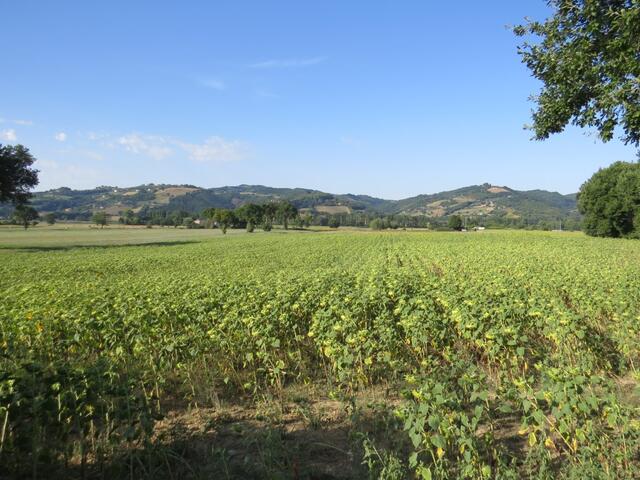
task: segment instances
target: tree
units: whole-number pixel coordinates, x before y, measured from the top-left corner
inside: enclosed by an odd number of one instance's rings
[[[310,213],[306,213],[302,218],[303,226],[306,228],[310,227],[313,219],[312,215]]]
[[[108,215],[103,211],[98,211],[100,212],[95,212],[92,217],[92,221],[97,225],[101,227],[101,230],[104,226],[108,225]]]
[[[279,204],[277,208],[277,212],[282,219],[285,230],[288,229],[288,223],[290,219],[294,218],[298,215],[298,211],[296,207],[289,202],[285,201]]]
[[[54,225],[56,222],[56,217],[54,213],[49,213],[44,216],[44,219],[48,225]]]
[[[182,210],[177,212],[172,213],[170,217],[169,218],[169,224],[174,226],[174,228],[176,228],[181,225],[183,224],[184,217],[185,218],[190,216],[188,212]]]
[[[204,210],[203,210],[201,214],[202,217],[206,219],[206,220],[205,224],[207,228],[214,228],[215,220],[216,209],[214,208],[208,208]]]
[[[460,231],[463,227],[463,223],[462,218],[458,215],[453,215],[449,217],[448,222],[448,227],[453,230]]]
[[[136,216],[132,209],[128,209],[125,211],[121,212],[120,219],[119,217],[119,222],[124,224],[126,225],[130,225],[139,224],[140,222],[140,218]]]
[[[263,223],[269,223],[270,225],[273,224],[274,218],[277,212],[277,205],[273,203],[267,203],[262,206],[263,216]]]
[[[373,230],[382,230],[386,228],[385,224],[384,219],[379,218],[375,218],[369,223],[369,227]]]
[[[514,33],[521,37],[531,35],[540,41],[532,43],[525,41],[518,49],[523,61],[531,71],[532,75],[543,82],[542,92],[534,98],[538,107],[533,116],[533,129],[535,138],[539,140],[548,138],[552,134],[562,132],[569,123],[582,127],[594,127],[604,142],[611,140],[617,126],[622,126],[624,142],[638,146],[640,141],[640,43],[640,4],[637,0],[549,0],[550,4],[555,8],[555,14],[543,22],[534,21],[514,27]]]
[[[232,210],[225,209],[216,209],[213,217],[216,222],[221,229],[223,234],[226,234],[228,227],[234,224],[235,216]]]
[[[13,215],[15,221],[23,226],[26,231],[29,225],[39,217],[38,213],[33,207],[26,205],[22,204],[18,204],[15,209]]]
[[[336,229],[340,227],[340,222],[338,218],[339,217],[333,216],[329,219],[328,224],[328,226],[331,228]]]
[[[5,202],[11,202],[16,206],[26,204],[30,196],[29,190],[38,184],[38,171],[31,167],[36,159],[30,154],[28,149],[21,145],[9,146],[2,146],[0,143],[0,203]]]
[[[578,209],[584,215],[583,226],[584,231],[590,236],[640,238],[640,163],[617,162],[608,167],[600,170],[582,185],[578,197]]]

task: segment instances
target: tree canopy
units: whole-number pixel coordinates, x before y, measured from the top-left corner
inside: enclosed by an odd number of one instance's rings
[[[93,214],[92,219],[93,223],[94,223],[102,228],[108,224],[108,216],[106,212],[102,211],[98,211]]]
[[[285,229],[288,229],[288,224],[290,219],[294,219],[298,214],[298,209],[288,201],[284,201],[279,203],[277,212],[281,219],[283,225]]]
[[[56,215],[53,213],[49,213],[45,215],[44,216],[44,220],[50,225],[54,225],[56,222]]]
[[[552,16],[544,22],[534,21],[514,27],[514,34],[523,37],[531,36],[537,40],[532,42],[526,41],[519,47],[519,53],[534,77],[543,82],[543,88],[539,95],[533,97],[538,106],[534,112],[532,128],[536,139],[546,139],[552,134],[562,132],[568,124],[595,128],[604,142],[611,140],[618,126],[622,129],[622,140],[637,147],[640,143],[640,0],[549,0],[549,4],[556,10]]]
[[[35,160],[27,148],[21,145],[17,145],[13,146],[9,145],[4,146],[0,143],[0,203],[5,202],[11,202],[15,205],[24,205],[28,200],[30,196],[29,190],[38,184],[38,170],[31,168]]]
[[[463,223],[462,218],[458,215],[453,215],[449,217],[448,222],[448,226],[450,229],[460,231],[463,227]]]
[[[33,207],[23,204],[18,204],[16,207],[13,215],[16,222],[22,225],[24,228],[26,230],[30,224],[39,218],[39,214]]]
[[[608,167],[600,170],[581,186],[578,198],[578,205],[580,212],[584,215],[583,228],[586,233],[593,236],[612,237],[640,238],[640,163],[617,162]]]

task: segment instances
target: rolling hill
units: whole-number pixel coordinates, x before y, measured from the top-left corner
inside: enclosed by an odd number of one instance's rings
[[[234,208],[247,203],[262,203],[287,200],[300,209],[306,209],[318,214],[338,214],[365,212],[370,214],[424,216],[436,218],[457,214],[465,216],[492,218],[532,218],[550,220],[578,218],[575,194],[567,195],[541,190],[521,191],[485,183],[433,194],[425,194],[400,200],[387,200],[364,195],[326,193],[318,190],[299,188],[278,188],[256,185],[243,185],[212,188],[202,188],[191,185],[164,185],[149,184],[126,188],[103,186],[88,190],[73,190],[65,187],[33,194],[32,204],[41,213],[54,212],[61,218],[87,218],[95,211],[101,210],[115,216],[125,210],[131,209],[135,212],[145,209],[152,210],[199,212],[206,208]],[[10,205],[1,205],[0,216],[8,217],[12,210]]]

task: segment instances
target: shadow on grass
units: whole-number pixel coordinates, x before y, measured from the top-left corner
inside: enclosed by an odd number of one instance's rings
[[[17,246],[13,245],[5,246],[0,246],[0,251],[27,252],[39,252],[62,251],[67,251],[81,249],[108,249],[130,247],[166,247],[200,243],[199,241],[190,240],[188,241],[174,241],[152,242],[125,243],[121,244],[113,244],[105,245],[97,244],[53,246]]]

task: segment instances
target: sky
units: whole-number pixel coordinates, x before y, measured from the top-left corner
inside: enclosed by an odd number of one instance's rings
[[[99,185],[132,186],[147,183],[191,184],[203,187],[244,184],[313,188],[334,193],[368,194],[392,200],[486,182],[518,189],[543,189],[572,194],[598,169],[618,160],[635,160],[635,149],[616,140],[602,145],[593,133],[572,127],[544,142],[531,141],[531,132],[525,129],[534,106],[528,98],[542,87],[519,60],[516,39],[506,26],[521,23],[525,17],[545,19],[550,13],[544,0],[444,1],[241,1],[64,1],[0,0],[3,20],[0,35],[2,70],[0,77],[0,144],[25,144],[37,159],[41,191],[62,186],[89,189]]]

